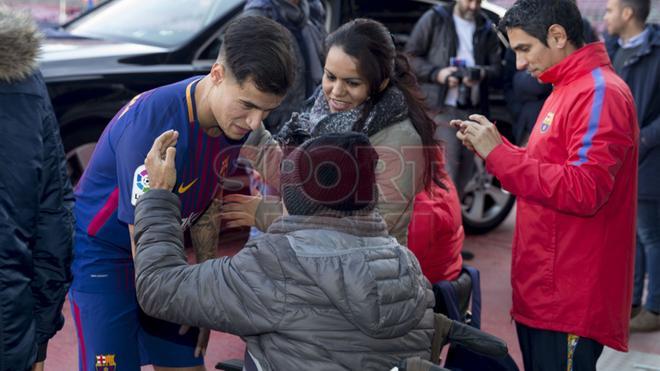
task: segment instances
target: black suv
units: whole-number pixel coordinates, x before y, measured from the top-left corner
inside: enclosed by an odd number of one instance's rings
[[[40,62],[56,114],[61,126],[61,133],[67,157],[70,174],[74,183],[79,179],[90,158],[96,143],[106,125],[120,108],[138,93],[190,77],[208,73],[217,56],[224,25],[239,14],[244,4],[245,0],[179,0],[175,2],[164,2],[157,0],[111,0],[57,29],[48,31]],[[367,17],[379,20],[390,28],[399,44],[403,44],[416,21],[431,6],[440,1],[400,0],[375,1],[361,0],[325,0],[328,30],[333,30],[346,21],[358,17]],[[500,224],[508,214],[514,202],[513,196],[501,189],[497,180],[485,172],[482,161],[477,162],[478,171],[462,192],[465,228],[470,233],[485,233]],[[496,90],[491,97],[492,117],[501,125],[511,122],[501,95]],[[482,7],[493,20],[498,20],[504,10],[484,0]]]

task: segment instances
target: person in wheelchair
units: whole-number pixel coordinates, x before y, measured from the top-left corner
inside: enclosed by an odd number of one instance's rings
[[[281,194],[288,214],[275,221],[264,235],[251,241],[235,256],[210,260],[198,265],[188,265],[184,251],[178,199],[171,191],[176,177],[174,167],[176,132],[166,132],[157,139],[145,162],[150,178],[150,190],[139,199],[136,210],[136,285],[138,301],[147,314],[165,320],[227,332],[241,336],[247,343],[246,368],[265,370],[387,370],[403,359],[416,356],[426,360],[431,359],[431,346],[434,333],[434,295],[413,253],[388,234],[387,225],[375,209],[377,197],[375,168],[378,156],[366,135],[352,132],[325,135],[306,141],[287,155],[281,166]]]

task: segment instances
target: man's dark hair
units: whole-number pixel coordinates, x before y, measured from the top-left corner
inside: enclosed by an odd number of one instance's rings
[[[620,3],[622,7],[629,7],[632,9],[634,18],[640,22],[645,23],[649,15],[650,11],[650,0],[621,0]]]
[[[250,78],[260,91],[280,96],[284,96],[293,82],[295,71],[295,63],[291,37],[289,31],[273,20],[260,16],[244,16],[231,21],[225,32],[222,45],[218,59],[222,61],[236,79],[240,85]]]
[[[516,28],[520,28],[528,34],[540,40],[544,45],[548,45],[547,40],[549,28],[554,24],[562,26],[566,31],[568,39],[575,47],[580,48],[584,44],[583,27],[583,23],[581,15],[574,0],[518,0],[514,4],[505,14],[499,24],[500,29],[505,33],[507,29]]]

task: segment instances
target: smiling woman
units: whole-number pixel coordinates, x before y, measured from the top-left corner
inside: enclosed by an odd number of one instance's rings
[[[339,112],[352,109],[363,103],[368,98],[369,92],[369,87],[367,83],[360,75],[356,61],[339,47],[332,47],[328,52],[325,65],[325,71],[322,82],[322,87],[324,95],[328,102],[331,112]]]
[[[75,21],[65,27],[66,31],[76,36],[108,39],[116,41],[127,41],[150,45],[169,47],[178,45],[189,39],[220,15],[239,4],[241,0],[223,0],[219,1],[203,0],[179,0],[175,1],[149,0],[114,0],[102,6],[104,10],[92,13],[88,16]]]
[[[388,29],[379,22],[368,19],[357,19],[343,25],[326,39],[326,58],[322,83],[308,101],[302,111],[283,126],[276,139],[282,146],[298,146],[308,139],[336,133],[359,132],[367,135],[378,154],[380,163],[377,174],[377,180],[379,195],[377,207],[387,224],[389,234],[397,238],[400,244],[407,245],[408,226],[413,208],[412,203],[416,194],[434,181],[444,187],[440,173],[434,170],[436,155],[440,147],[433,139],[434,123],[425,109],[415,77],[411,73],[407,58],[396,51],[393,39]],[[226,198],[223,219],[235,226],[255,225],[263,231],[282,213],[276,209],[279,204],[258,197],[237,196]],[[249,141],[259,151],[270,139],[267,134],[262,136],[260,142]],[[273,185],[279,174],[267,174],[263,178]],[[260,172],[263,167],[256,163],[255,168]],[[250,214],[249,218],[236,216]]]

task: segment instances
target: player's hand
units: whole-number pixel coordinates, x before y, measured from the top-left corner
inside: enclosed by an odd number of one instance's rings
[[[178,132],[173,130],[168,130],[159,136],[154,142],[145,160],[145,164],[149,178],[149,189],[163,189],[172,190],[176,182],[176,176],[175,159],[176,151],[175,146],[178,139]]]
[[[256,222],[256,211],[262,199],[260,195],[253,196],[238,194],[232,194],[224,196],[220,214],[221,219],[225,221],[227,228],[232,228],[248,226],[255,226]]]
[[[195,348],[194,355],[196,357],[204,356],[207,348],[210,336],[210,330],[203,328],[199,328],[199,332],[197,340],[197,343]],[[178,334],[182,336],[186,334],[190,329],[192,327],[185,325],[181,325]]]
[[[195,349],[194,356],[197,357],[204,357],[208,346],[210,335],[210,330],[205,328],[199,328],[199,332]]]

